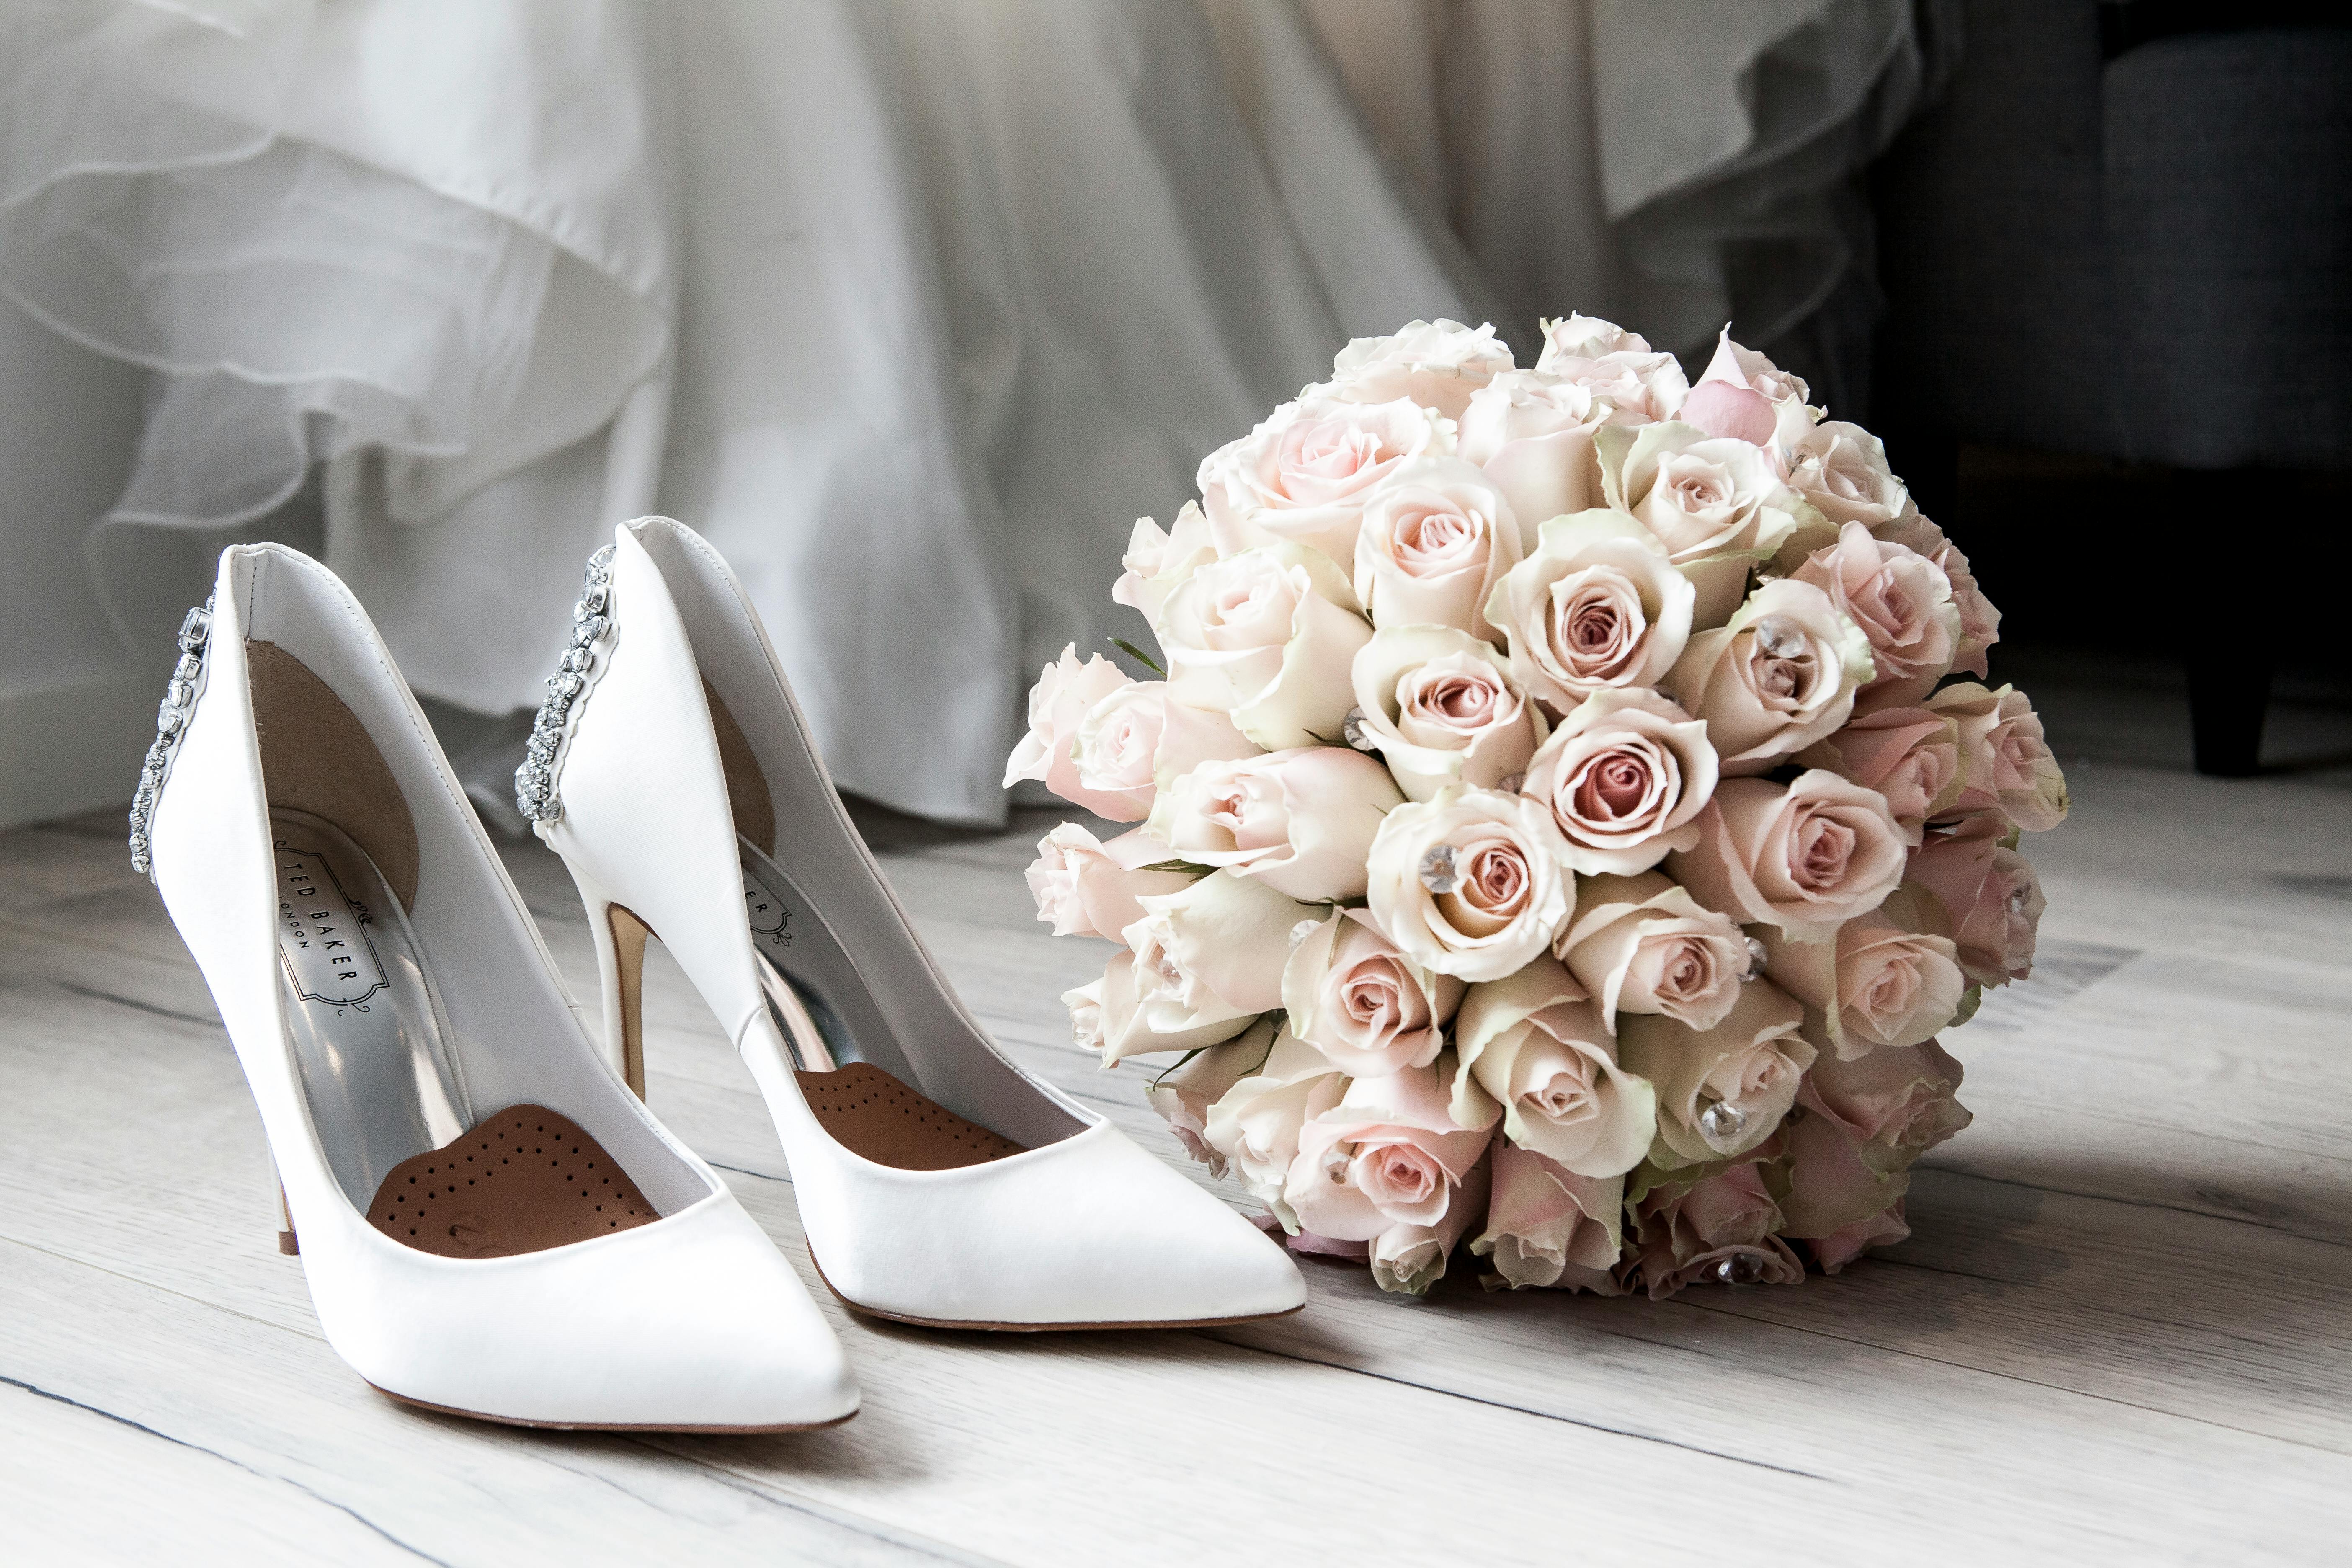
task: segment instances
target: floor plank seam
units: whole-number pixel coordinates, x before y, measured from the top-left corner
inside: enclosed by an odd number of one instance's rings
[[[225,1027],[216,1015],[208,1016],[186,1013],[65,981],[52,981],[58,988],[87,999],[100,1001],[132,1009],[150,1015],[201,1026],[216,1033]]]
[[[832,1524],[881,1543],[916,1552],[940,1562],[963,1565],[967,1568],[1012,1568],[1003,1560],[978,1554],[915,1531],[905,1531],[867,1515],[827,1505],[648,1437],[634,1439],[635,1445],[693,1467],[722,1486],[822,1522]]]
[[[2004,1178],[1937,1163],[1923,1163],[1919,1168],[1935,1173],[2054,1195],[2113,1204],[2154,1212],[2172,1213],[2250,1226],[2274,1234],[2342,1249],[2352,1247],[2351,1242],[2292,1228],[2248,1215],[2091,1192],[2055,1187],[2012,1178]]]

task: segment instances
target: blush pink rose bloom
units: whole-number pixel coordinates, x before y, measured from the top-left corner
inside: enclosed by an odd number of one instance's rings
[[[1331,1063],[1352,1077],[1377,1077],[1431,1064],[1446,1043],[1444,1026],[1454,1016],[1466,987],[1461,979],[1430,971],[1409,958],[1380,931],[1365,910],[1335,910],[1323,923],[1302,932],[1285,966],[1282,993],[1292,1033],[1321,1051]]]
[[[1301,1226],[1282,1192],[1297,1154],[1300,1134],[1307,1122],[1337,1106],[1349,1081],[1318,1051],[1280,1030],[1259,1066],[1211,1104],[1203,1120],[1202,1141],[1226,1162],[1231,1173],[1295,1236]]]
[[[1709,436],[1693,425],[1673,422],[1633,428],[1605,427],[1595,435],[1609,504],[1633,516],[1656,537],[1696,590],[1695,624],[1701,627],[1720,626],[1741,603],[1752,567],[1778,553],[1801,525],[1818,515],[1785,485],[1767,451],[1742,439]]]
[[[1009,756],[1003,784],[1008,788],[1020,780],[1038,780],[1065,800],[1115,821],[1138,821],[1150,812],[1150,791],[1088,789],[1080,780],[1073,751],[1079,725],[1097,702],[1136,683],[1099,654],[1080,664],[1073,643],[1066,647],[1056,663],[1045,667],[1028,699],[1028,730]]]
[[[1102,1067],[1112,1068],[1129,1057],[1200,1049],[1237,1037],[1255,1022],[1255,1015],[1220,1013],[1211,1006],[1187,1015],[1162,1005],[1159,1016],[1171,1026],[1164,1031],[1154,1028],[1146,1008],[1137,954],[1129,948],[1112,954],[1100,979],[1062,994],[1061,999],[1070,1015],[1073,1040],[1079,1048],[1099,1056]]]
[[[1620,1068],[1615,1043],[1599,1012],[1569,972],[1553,959],[1538,958],[1511,976],[1471,986],[1454,1023],[1459,1064],[1451,1099],[1456,1119],[1467,1124],[1490,1119],[1494,1103],[1502,1107],[1504,1134],[1516,1145],[1535,1151],[1580,1176],[1607,1177],[1629,1172],[1647,1154],[1656,1130],[1656,1096],[1653,1085]]]
[[[2045,831],[2061,824],[2071,807],[2063,773],[2048,746],[2042,722],[2024,694],[2006,684],[1996,690],[1966,681],[1933,693],[1925,702],[1926,709],[1954,722],[1964,769],[1964,784],[1948,811],[1958,816],[1995,811],[2026,831]]]
[[[1835,1276],[1868,1249],[1894,1245],[1908,1239],[1912,1233],[1905,1218],[1903,1201],[1899,1200],[1876,1215],[1853,1222],[1810,1243],[1810,1250],[1824,1274]]]
[[[1569,848],[1569,867],[1581,875],[1630,875],[1655,866],[1669,851],[1695,847],[1700,837],[1696,818],[1713,796],[1718,764],[1705,725],[1655,691],[1612,689],[1597,692],[1567,714],[1528,764],[1520,792],[1548,806]]]
[[[1615,406],[1589,388],[1534,372],[1512,371],[1497,376],[1473,396],[1460,421],[1457,441],[1462,458],[1479,467],[1509,503],[1520,524],[1523,552],[1534,549],[1539,524],[1551,518],[1582,511],[1602,504],[1603,488],[1591,432],[1615,416]]]
[[[1319,389],[1348,402],[1382,404],[1405,399],[1458,421],[1476,392],[1513,368],[1512,353],[1489,323],[1474,329],[1443,318],[1434,322],[1415,320],[1391,335],[1353,340],[1335,356],[1333,377]]]
[[[1136,681],[1110,691],[1085,711],[1069,741],[1069,750],[1080,787],[1097,795],[1145,805],[1148,816],[1160,782],[1182,773],[1204,761],[1257,756],[1261,752],[1223,713],[1190,707],[1171,699],[1164,681]]]
[[[1179,511],[1170,529],[1163,532],[1152,518],[1137,519],[1122,563],[1122,574],[1112,587],[1113,601],[1140,611],[1148,621],[1156,621],[1167,596],[1188,572],[1217,557],[1205,515],[1197,502],[1188,501]]]
[[[1818,586],[1788,579],[1765,583],[1718,628],[1694,636],[1663,686],[1686,711],[1704,721],[1725,774],[1758,773],[1838,731],[1853,713],[1856,693],[1872,677],[1874,664],[1868,637]]]
[[[1908,1169],[1922,1154],[1969,1125],[1973,1117],[1956,1099],[1964,1074],[1960,1064],[1932,1040],[1913,1046],[1883,1047],[1853,1059],[1822,1056],[1806,1079],[1799,1098],[1810,1120],[1828,1121],[1853,1143],[1859,1158],[1873,1170],[1890,1174]]]
[[[1352,699],[1349,673],[1356,653],[1371,638],[1371,628],[1355,610],[1354,595],[1337,568],[1319,553],[1293,545],[1273,545],[1226,557],[1194,569],[1168,598],[1156,628],[1169,664],[1168,695],[1188,706],[1230,714],[1234,726],[1255,744],[1271,752],[1336,740]]]
[[[1649,531],[1623,512],[1591,510],[1543,522],[1535,551],[1509,571],[1486,605],[1486,619],[1506,637],[1511,671],[1528,692],[1562,712],[1600,690],[1654,686],[1672,669],[1688,642],[1695,592]]]
[[[1945,574],[1961,620],[1961,636],[1952,668],[1983,678],[1988,674],[1987,650],[1999,640],[2000,612],[1983,594],[1964,553],[1948,542],[1941,528],[1915,511],[1878,530],[1881,538],[1907,547],[1936,563]]]
[[[1777,1184],[1784,1220],[1783,1234],[1793,1239],[1817,1240],[1878,1214],[1902,1200],[1910,1186],[1907,1170],[1882,1168],[1863,1158],[1861,1140],[1834,1118],[1814,1112],[1801,1089],[1801,1102],[1785,1121],[1780,1140],[1781,1159]]]
[[[1218,1039],[1239,1034],[1257,1016],[1280,1006],[1281,975],[1292,929],[1317,912],[1255,881],[1220,870],[1174,893],[1141,898],[1146,915],[1121,932],[1134,958],[1135,1013],[1151,1039],[1195,1037],[1200,1030],[1223,1029]],[[1108,1042],[1116,1009],[1108,973],[1103,996]],[[1171,1047],[1118,1046],[1117,1056]],[[1106,1061],[1117,1059],[1107,1046]],[[1214,1041],[1192,1037],[1194,1045]]]
[[[1478,1163],[1491,1141],[1497,1109],[1486,1106],[1484,1125],[1465,1128],[1454,1120],[1443,1085],[1454,1075],[1443,1057],[1432,1067],[1351,1080],[1339,1103],[1304,1124],[1284,1195],[1303,1229],[1339,1240],[1370,1240],[1396,1225],[1436,1226],[1446,1217],[1459,1184]]]
[[[1620,1018],[1620,1060],[1627,1069],[1650,1081],[1658,1092],[1658,1137],[1649,1159],[1662,1167],[1711,1163],[1745,1154],[1769,1138],[1795,1100],[1802,1075],[1815,1063],[1816,1048],[1801,1037],[1802,1009],[1797,1002],[1767,980],[1756,979],[1744,984],[1732,1011],[1710,1030],[1696,1031],[1662,1016],[1629,1016]]]
[[[1666,870],[1705,904],[1745,924],[1768,923],[1797,942],[1828,942],[1849,918],[1878,908],[1906,875],[1906,837],[1880,795],[1815,768],[1784,786],[1759,779],[1727,780],[1700,820],[1701,837],[1695,849],[1668,856]]]
[[[1492,1150],[1492,1185],[1485,1231],[1469,1244],[1473,1255],[1491,1257],[1497,1274],[1513,1289],[1554,1288],[1613,1295],[1624,1293],[1612,1272],[1622,1247],[1622,1176],[1598,1178],[1577,1175],[1533,1151],[1498,1142]]]
[[[1698,412],[1739,423],[1739,437],[1771,451],[1777,461],[1814,428],[1823,411],[1808,406],[1809,388],[1801,378],[1780,369],[1766,355],[1731,341],[1727,326],[1719,334],[1717,350],[1690,394],[1693,400],[1702,400]],[[1691,401],[1686,401],[1681,418],[1698,425]]]
[[[1790,447],[1789,482],[1832,524],[1860,523],[1874,531],[1888,528],[1914,513],[1907,489],[1890,468],[1882,441],[1860,426],[1840,421],[1825,421],[1804,431]]]
[[[1722,1022],[1738,1002],[1741,984],[1754,968],[1749,940],[1729,916],[1700,906],[1687,889],[1655,871],[1630,877],[1603,876],[1580,879],[1575,909],[1554,950],[1595,1000],[1605,1023],[1613,1033],[1621,1014],[1658,1014],[1702,1032]]]
[[[1385,1292],[1423,1296],[1445,1273],[1448,1258],[1474,1225],[1484,1219],[1490,1204],[1492,1160],[1491,1149],[1457,1184],[1444,1216],[1433,1225],[1394,1224],[1370,1241],[1368,1261],[1376,1284]]]
[[[1038,858],[1025,872],[1026,883],[1037,908],[1037,920],[1050,924],[1055,936],[1092,936],[1118,942],[1124,928],[1145,916],[1139,897],[1179,891],[1194,880],[1194,873],[1150,868],[1174,858],[1168,845],[1139,828],[1102,843],[1078,823],[1062,823],[1039,840]]]
[[[1965,777],[1956,722],[1948,717],[1918,708],[1884,708],[1858,716],[1826,739],[1798,753],[1793,760],[1802,766],[1823,768],[1882,795],[1909,845],[1916,848],[1922,842],[1926,823],[1952,810],[1960,795]]]
[[[1229,1157],[1206,1140],[1208,1110],[1243,1079],[1263,1071],[1279,1030],[1275,1020],[1266,1017],[1237,1037],[1196,1052],[1153,1078],[1147,1089],[1148,1102],[1166,1121],[1189,1157],[1207,1166],[1213,1176],[1223,1177],[1229,1170]]]
[[[1455,458],[1425,458],[1400,468],[1366,508],[1353,558],[1353,590],[1376,627],[1436,624],[1498,641],[1482,613],[1496,584],[1522,557],[1520,526],[1505,497],[1475,468]]]
[[[1404,399],[1365,405],[1312,387],[1242,438],[1210,455],[1197,473],[1212,538],[1222,556],[1269,543],[1286,542],[1318,550],[1344,572],[1352,561],[1365,504],[1397,468],[1416,458],[1454,453],[1454,426],[1438,412]]]
[[[1784,1219],[1759,1164],[1748,1161],[1698,1181],[1665,1181],[1650,1187],[1632,1207],[1639,1253],[1638,1276],[1653,1300],[1664,1300],[1691,1284],[1799,1283],[1803,1277],[1802,1264],[1779,1235]]]
[[[1535,370],[1608,399],[1620,421],[1647,424],[1675,418],[1690,391],[1685,374],[1674,354],[1654,351],[1644,338],[1603,321],[1573,314],[1566,318],[1544,321],[1545,342]]]
[[[1899,921],[1889,914],[1916,901],[1910,890],[1898,890],[1882,910],[1855,916],[1843,924],[1831,942],[1796,942],[1771,927],[1764,927],[1765,973],[1822,1018],[1826,1038],[1837,1056],[1852,1059],[1877,1047],[1912,1046],[1930,1038],[1956,1018],[1969,982],[1960,966],[1953,942],[1918,928],[1925,921]]]
[[[1562,844],[1547,811],[1522,797],[1456,786],[1426,802],[1408,804],[1390,811],[1374,843],[1369,868],[1368,903],[1372,919],[1399,949],[1425,968],[1472,982],[1501,979],[1546,952],[1570,910],[1570,895]]]
[[[1858,521],[1843,524],[1835,544],[1812,552],[1792,576],[1822,589],[1847,619],[1861,629],[1870,643],[1875,673],[1864,688],[1865,694],[1896,689],[1912,700],[1930,688],[1956,658],[1961,623],[1944,573],[1932,562],[1902,545],[1881,542]]]
[[[1404,799],[1380,760],[1343,747],[1305,747],[1230,761],[1206,761],[1169,784],[1150,822],[1175,857],[1249,878],[1295,900],[1333,901],[1361,897],[1366,889],[1366,858],[1386,812]]]
[[[1391,626],[1376,633],[1356,656],[1349,675],[1354,700],[1352,742],[1377,751],[1408,799],[1429,800],[1447,787],[1463,784],[1492,789],[1507,777],[1524,773],[1544,732],[1544,722],[1491,643],[1451,626]]]
[[[1912,854],[1906,875],[1938,900],[1948,920],[1957,956],[1969,978],[1980,985],[1996,986],[2029,977],[2045,900],[2036,874],[2025,858],[2001,842],[2001,824],[1993,817],[1976,817],[1950,832],[1930,832],[1924,845]]]

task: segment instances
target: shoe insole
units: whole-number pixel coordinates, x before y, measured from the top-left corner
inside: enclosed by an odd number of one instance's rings
[[[606,1151],[574,1121],[543,1107],[525,1103],[501,1110],[441,1148],[404,1160],[387,1173],[366,1214],[376,1229],[404,1245],[437,1256],[473,1258],[503,1257],[548,1249],[652,1223],[658,1215]]]
[[[983,1163],[1024,1152],[1024,1146],[953,1113],[873,1065],[861,1062],[829,1071],[801,1070],[795,1075],[814,1116],[838,1143],[875,1163],[909,1170],[945,1170]]]

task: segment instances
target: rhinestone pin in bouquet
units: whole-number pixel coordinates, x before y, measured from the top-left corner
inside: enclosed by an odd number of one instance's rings
[[[1938,1042],[1994,987],[2027,975],[2043,898],[2017,841],[2063,818],[2067,790],[2025,696],[1984,681],[1999,621],[1958,549],[1915,507],[1877,438],[1809,405],[1807,385],[1726,336],[1700,381],[1622,328],[1574,315],[1550,322],[1535,368],[1520,370],[1491,329],[1423,323],[1347,346],[1333,374],[1202,464],[1200,491],[1167,529],[1139,521],[1112,597],[1146,616],[1161,650],[1153,681],[1070,649],[1041,676],[1007,773],[1133,829],[1103,842],[1076,823],[1049,832],[1028,881],[1054,931],[1116,942],[1101,978],[1066,995],[1077,1040],[1108,1066],[1150,1058],[1151,1100],[1193,1156],[1246,1185],[1300,1249],[1366,1259],[1382,1289],[1422,1293],[1464,1252],[1490,1284],[1667,1295],[1694,1283],[1795,1282],[1908,1235],[1903,1206],[1912,1163],[1967,1124],[1959,1065]]]

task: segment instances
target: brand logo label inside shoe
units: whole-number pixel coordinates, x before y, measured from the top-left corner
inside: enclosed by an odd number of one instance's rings
[[[790,947],[793,940],[789,925],[793,911],[784,902],[747,873],[745,877],[746,901],[751,929],[754,936],[772,946]]]
[[[364,930],[373,918],[364,906],[348,897],[320,853],[278,842],[277,846],[281,959],[297,994],[309,1001],[367,1010],[362,1005],[389,984]]]

